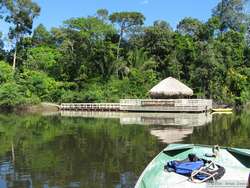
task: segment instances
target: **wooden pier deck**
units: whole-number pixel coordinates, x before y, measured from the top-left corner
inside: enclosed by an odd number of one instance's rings
[[[212,109],[212,100],[206,99],[124,99],[120,100],[121,111],[125,111],[144,112],[189,112],[193,113],[202,112],[206,112]]]
[[[60,110],[65,111],[116,111],[139,112],[179,112],[177,113],[184,112],[189,112],[193,113],[202,112],[206,112],[212,109],[212,100],[198,99],[124,99],[119,101],[121,102],[119,103],[62,103],[60,106]]]
[[[120,111],[120,103],[62,103],[60,107],[60,110],[71,111]]]

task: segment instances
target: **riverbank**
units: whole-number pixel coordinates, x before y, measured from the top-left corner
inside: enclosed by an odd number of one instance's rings
[[[5,112],[14,112],[19,114],[20,113],[37,113],[35,114],[42,113],[49,113],[58,112],[59,110],[59,105],[55,103],[42,102],[42,103],[31,105],[23,105],[12,108],[4,108],[0,109],[0,111]]]
[[[25,112],[32,113],[36,113],[51,112],[55,112],[59,111],[59,105],[55,103],[51,103],[43,102],[37,105],[34,105],[26,106],[20,109],[17,109],[18,111],[21,110]]]

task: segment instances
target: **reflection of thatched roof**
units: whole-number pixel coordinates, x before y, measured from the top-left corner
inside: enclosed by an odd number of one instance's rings
[[[193,133],[193,128],[189,127],[191,128],[179,128],[181,129],[173,128],[168,128],[161,130],[151,130],[150,133],[155,136],[160,140],[165,143],[169,143],[167,144],[183,141],[184,138],[189,135]]]
[[[169,77],[163,80],[155,86],[149,91],[151,97],[156,98],[161,98],[175,96],[192,96],[194,91],[187,86],[181,82],[171,77]]]

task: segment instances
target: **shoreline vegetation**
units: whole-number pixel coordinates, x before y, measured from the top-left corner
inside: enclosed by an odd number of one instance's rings
[[[0,5],[2,21],[9,25],[9,41],[12,41],[12,48],[7,50],[5,46],[7,42],[0,38],[0,109],[7,110],[38,105],[44,100],[52,103],[73,102],[116,102],[123,98],[149,98],[148,92],[155,84],[169,76],[175,77],[193,89],[197,98],[212,98],[216,103],[237,106],[243,105],[250,100],[250,32],[249,15],[245,14],[246,0],[222,0],[212,11],[212,16],[207,20],[203,22],[195,18],[187,17],[180,21],[175,29],[171,28],[166,20],[157,20],[151,25],[144,24],[146,18],[140,12],[114,12],[110,13],[105,9],[100,9],[88,17],[71,18],[63,22],[60,27],[54,27],[49,30],[41,24],[32,29],[34,19],[39,16],[41,11],[39,5],[31,0],[24,1],[18,0],[2,0]]]

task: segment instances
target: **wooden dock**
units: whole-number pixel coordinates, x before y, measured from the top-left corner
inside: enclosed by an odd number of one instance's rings
[[[62,103],[60,107],[60,110],[71,111],[120,111],[120,103]]]
[[[206,112],[212,109],[212,100],[208,99],[122,99],[124,100],[120,100],[120,110],[123,111],[145,112],[194,112],[192,113],[201,112]]]
[[[121,102],[119,103],[62,103],[60,106],[60,110],[65,111],[116,111],[139,112],[179,112],[177,113],[184,112],[189,112],[193,113],[202,112],[206,112],[212,109],[212,100],[200,99],[124,99],[119,101]]]

